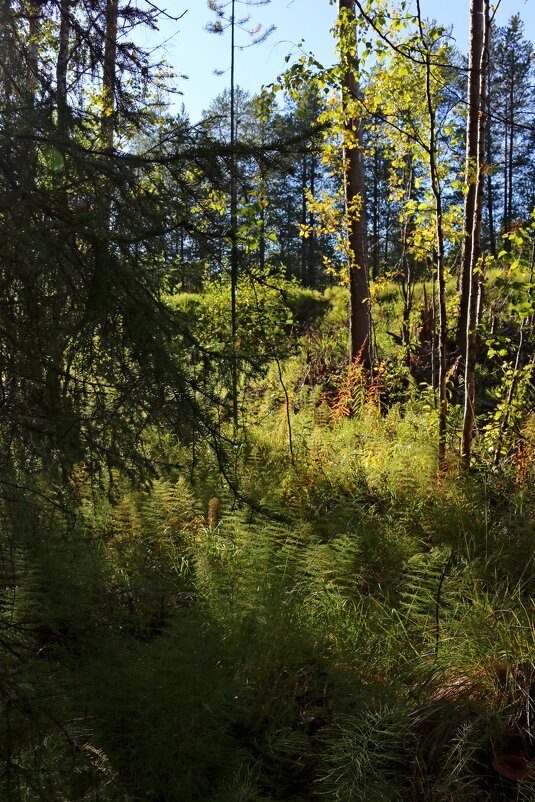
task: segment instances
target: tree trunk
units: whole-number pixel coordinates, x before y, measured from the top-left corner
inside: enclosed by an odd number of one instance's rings
[[[390,204],[387,204],[386,208],[385,221],[385,227],[384,252],[383,256],[384,260],[385,270],[388,270],[389,246],[390,219]]]
[[[445,464],[447,414],[448,409],[447,398],[447,349],[446,345],[447,339],[447,322],[445,272],[445,260],[443,226],[442,199],[437,170],[434,134],[432,140],[432,165],[431,169],[432,177],[432,188],[435,201],[435,225],[437,245],[437,271],[439,318],[439,335],[438,339],[439,361],[439,374],[438,378],[439,398],[438,456],[439,468],[443,468]]]
[[[490,113],[491,77],[491,64],[490,59],[487,59],[487,67],[488,73],[487,77],[486,128],[486,159],[487,169],[487,204],[489,235],[489,246],[491,255],[496,257],[496,239],[494,219],[494,209],[493,186],[492,175],[493,151],[492,129]]]
[[[372,213],[373,217],[372,224],[373,237],[372,264],[372,277],[377,280],[379,273],[379,186],[379,157],[377,143],[374,148],[373,175],[374,179],[373,186],[373,209]]]
[[[466,339],[465,374],[465,397],[461,453],[464,466],[468,469],[470,465],[475,415],[477,302],[478,288],[476,272],[481,256],[481,227],[484,198],[485,117],[486,99],[486,72],[489,31],[489,0],[472,0],[472,8],[477,5],[483,7],[478,11],[473,32],[471,26],[470,51],[475,63],[475,55],[472,49],[479,54],[479,77],[477,98],[474,94],[473,100],[476,105],[472,107],[472,98],[470,98],[469,119],[477,118],[477,136],[478,156],[476,194],[472,225],[472,243],[469,276],[469,294],[467,327],[465,335]]]
[[[469,299],[471,287],[471,271],[473,244],[472,240],[478,187],[477,178],[479,155],[479,120],[483,110],[481,103],[480,71],[484,29],[483,20],[484,0],[472,0],[470,10],[470,39],[468,85],[468,114],[466,140],[465,184],[467,188],[464,205],[463,239],[460,270],[460,288],[456,341],[458,351],[462,353],[466,343],[466,336],[469,313]]]
[[[231,354],[232,417],[235,431],[238,426],[238,367],[237,344],[237,298],[238,272],[238,249],[237,238],[238,216],[237,185],[237,158],[235,150],[236,144],[235,49],[235,0],[231,2],[231,61],[230,80],[231,84],[230,91],[230,133],[231,155],[231,206],[230,210],[231,216],[231,335],[232,339]]]
[[[425,38],[419,0],[416,0],[420,38],[425,51],[425,66],[426,96],[429,125],[429,145],[428,150],[429,156],[431,185],[435,206],[436,263],[437,268],[439,318],[439,327],[438,348],[439,352],[438,379],[439,398],[438,423],[438,462],[440,470],[444,469],[445,463],[447,412],[448,408],[446,387],[447,383],[447,321],[445,271],[445,258],[442,203],[442,197],[437,160],[436,125],[436,112],[433,103],[431,84],[431,52]]]
[[[306,193],[307,189],[307,157],[305,152],[302,157],[301,166],[301,224],[304,228],[307,224],[307,197]],[[306,286],[307,272],[307,239],[303,236],[301,239],[301,264],[300,268],[301,278],[301,282]]]
[[[102,88],[103,94],[103,109],[101,121],[101,136],[103,148],[109,150],[113,148],[115,102],[116,70],[117,35],[119,7],[118,0],[107,0],[106,7],[106,18]]]
[[[13,14],[10,0],[1,0],[0,11],[0,67],[2,78],[1,86],[2,92],[2,101],[7,104],[12,99],[13,79],[12,49],[15,42],[15,38],[13,34]]]
[[[117,53],[117,34],[119,9],[118,0],[106,0],[102,88],[102,110],[100,124],[101,150],[111,155],[113,148],[115,125],[116,51]],[[102,205],[98,210],[100,217],[101,227],[92,244],[94,267],[88,308],[96,309],[100,303],[105,302],[111,290],[112,272],[110,261],[110,232],[112,227],[113,195],[110,179],[105,178],[101,190],[100,198]]]
[[[409,237],[414,227],[414,214],[410,218],[406,219],[402,227],[400,266],[403,301],[402,332],[402,339],[403,345],[406,350],[406,364],[410,367],[410,319],[414,289],[414,283],[408,251]],[[408,202],[412,199],[414,188],[414,178],[412,162],[412,158],[409,156],[407,167],[407,187],[406,198]]]
[[[365,176],[362,143],[362,118],[357,118],[354,112],[354,102],[359,98],[359,87],[354,72],[355,67],[350,52],[344,52],[342,47],[341,60],[343,73],[342,100],[345,133],[343,150],[344,170],[345,205],[348,218],[348,230],[350,255],[349,274],[350,314],[350,362],[358,359],[368,368],[371,364],[371,322],[368,277],[368,256],[365,199]],[[355,25],[355,0],[339,0],[339,15],[343,27]]]
[[[266,248],[265,225],[265,208],[262,202],[261,205],[260,216],[259,245],[259,267],[262,275],[264,275],[265,265]],[[265,194],[262,188],[261,197],[263,199]]]
[[[61,0],[60,9],[60,27],[59,34],[58,53],[56,65],[56,72],[58,128],[58,132],[61,140],[66,137],[68,129],[68,110],[67,87],[68,53],[69,48],[70,22],[69,8],[70,0]]]
[[[513,74],[511,77],[511,81],[509,98],[510,114],[509,133],[508,156],[508,197],[507,220],[507,226],[504,233],[508,232],[511,228],[513,221],[513,175],[514,153],[514,133],[515,129],[514,110],[514,65],[513,68]]]
[[[506,103],[503,140],[503,181],[504,185],[503,208],[503,233],[506,233],[509,229],[508,211],[509,207],[508,193],[509,181],[508,170],[509,166],[508,147],[508,138],[509,112]],[[507,238],[504,242],[504,246],[506,250],[510,251],[510,242]]]
[[[315,233],[315,217],[313,211],[309,209],[308,224],[310,232],[308,239],[308,253],[307,282],[309,287],[314,288],[316,284],[315,269],[316,242]],[[314,155],[312,153],[310,165],[310,192],[312,197],[314,197],[315,189],[316,168]]]

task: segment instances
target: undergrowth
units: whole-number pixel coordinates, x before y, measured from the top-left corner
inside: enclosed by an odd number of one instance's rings
[[[11,802],[188,802],[379,801],[433,802],[535,800],[534,783],[509,780],[496,770],[496,757],[513,754],[528,770],[534,759],[535,661],[533,533],[535,504],[532,424],[526,415],[522,453],[494,466],[481,448],[473,473],[462,473],[455,456],[455,427],[449,431],[448,472],[437,474],[433,393],[420,389],[394,361],[365,381],[358,369],[344,375],[335,334],[343,310],[340,292],[334,294],[321,326],[305,334],[299,350],[248,388],[247,432],[233,453],[232,475],[239,477],[239,498],[231,492],[213,452],[204,444],[175,446],[168,476],[136,488],[118,474],[102,489],[79,480],[74,502],[65,510],[62,497],[13,493],[1,505],[0,596],[1,701],[2,797]]]
[[[437,482],[431,418],[417,406],[380,413],[373,404],[364,405],[358,416],[321,419],[314,401],[292,413],[293,462],[285,415],[265,417],[261,408],[239,455],[244,493],[273,511],[275,518],[238,505],[213,477],[209,494],[219,494],[218,519],[207,522],[207,489],[187,480],[160,480],[141,490],[116,483],[112,499],[85,490],[76,520],[66,524],[43,503],[21,520],[13,503],[3,503],[2,645],[6,658],[2,676],[3,744],[9,770],[1,776],[7,798],[30,800],[363,800],[531,799],[531,785],[504,780],[491,766],[496,755],[512,753],[529,760],[533,755],[533,697],[535,674],[533,611],[532,490],[516,477],[485,473],[461,478],[454,468]]]

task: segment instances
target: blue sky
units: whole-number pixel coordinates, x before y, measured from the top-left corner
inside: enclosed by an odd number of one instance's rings
[[[177,79],[176,86],[184,93],[178,101],[183,102],[192,122],[196,122],[214,97],[228,86],[229,76],[227,72],[220,76],[214,75],[214,70],[228,70],[230,39],[228,34],[218,36],[205,32],[204,27],[214,16],[208,8],[206,0],[166,0],[162,5],[170,15],[177,16],[186,12],[178,22],[162,18],[159,32],[150,36],[150,46],[162,45],[164,54],[176,72],[187,75],[188,79]],[[304,51],[312,51],[320,62],[330,64],[333,58],[333,44],[330,32],[337,9],[326,0],[273,0],[265,7],[240,8],[244,16],[248,11],[251,15],[250,25],[276,26],[276,30],[264,44],[238,51],[236,62],[237,83],[252,93],[257,92],[263,84],[271,83],[285,67],[285,56],[290,53],[297,54],[299,42],[304,39]],[[446,25],[453,25],[453,35],[460,50],[466,51],[468,39],[468,22],[469,0],[421,0],[422,13]],[[519,12],[525,24],[525,33],[528,38],[535,40],[535,0],[501,0],[496,15],[497,23],[502,26],[514,13]],[[251,41],[246,31],[237,36],[237,45],[246,45]]]

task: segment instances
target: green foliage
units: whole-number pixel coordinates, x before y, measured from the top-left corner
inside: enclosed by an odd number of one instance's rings
[[[117,54],[115,93],[97,85],[106,46],[99,25],[107,17],[104,4],[65,4],[72,17],[67,83],[80,106],[64,109],[50,77],[61,64],[57,44],[64,15],[31,16],[24,4],[4,3],[0,36],[5,68],[0,77],[1,297],[0,563],[0,797],[10,802],[272,802],[327,800],[434,802],[533,799],[532,785],[503,780],[493,766],[496,756],[510,754],[533,762],[535,701],[534,614],[535,421],[533,413],[533,222],[511,226],[503,250],[480,267],[485,293],[478,332],[481,379],[474,471],[461,473],[456,456],[460,417],[458,375],[451,355],[447,471],[436,473],[436,300],[431,279],[434,242],[429,175],[429,99],[437,120],[438,177],[445,187],[445,229],[453,272],[461,185],[454,179],[460,142],[450,50],[437,26],[422,26],[434,62],[426,98],[421,34],[405,2],[397,10],[382,2],[364,2],[358,20],[343,11],[336,26],[342,59],[358,68],[364,94],[347,99],[346,115],[375,117],[364,158],[383,158],[385,226],[376,236],[398,240],[378,261],[383,274],[371,284],[377,363],[368,369],[347,362],[348,289],[337,285],[321,293],[299,285],[324,286],[323,257],[340,267],[333,246],[345,239],[340,202],[340,144],[357,145],[335,93],[347,63],[326,71],[312,56],[301,55],[283,79],[296,104],[280,114],[273,99],[236,96],[243,109],[239,161],[237,336],[231,343],[228,209],[229,151],[217,121],[228,99],[222,96],[200,128],[162,117],[162,72],[151,72],[146,55],[121,42]],[[241,379],[239,424],[231,424],[228,405],[234,349]],[[324,109],[325,154],[333,175],[320,168],[317,116]],[[456,278],[447,275],[449,335],[455,330]],[[102,123],[112,125],[111,146],[102,149]],[[271,141],[291,131],[291,141],[278,149]],[[209,0],[218,27],[224,7]],[[152,24],[151,12],[128,11]]]
[[[487,261],[489,269],[486,281],[489,300],[488,312],[483,318],[480,328],[485,341],[487,362],[494,370],[495,382],[486,381],[493,400],[492,412],[485,416],[483,443],[495,464],[503,461],[514,464],[516,459],[522,462],[531,451],[531,440],[522,433],[529,432],[529,423],[533,408],[533,365],[528,352],[533,325],[534,304],[533,291],[533,235],[535,224],[532,222],[516,226],[514,230],[504,236],[504,243],[508,250],[502,249],[495,258],[489,257]]]
[[[7,657],[1,704],[10,708],[11,776],[1,780],[17,785],[24,799],[51,802],[83,791],[87,799],[208,800],[266,800],[296,798],[415,800],[477,799],[483,788],[491,800],[503,800],[501,782],[491,766],[494,754],[529,753],[530,723],[526,717],[535,670],[530,595],[535,589],[533,563],[527,563],[533,507],[519,485],[500,486],[501,477],[472,477],[460,485],[453,474],[436,483],[432,426],[419,402],[379,414],[373,404],[337,421],[320,415],[312,396],[291,413],[295,462],[289,458],[284,420],[258,417],[239,456],[243,486],[249,497],[288,519],[281,523],[246,508],[232,510],[232,497],[221,493],[219,521],[207,526],[205,487],[161,479],[141,491],[116,483],[113,502],[91,492],[90,482],[81,483],[82,512],[74,530],[43,501],[23,518],[4,510],[4,541],[11,544],[11,574],[17,573],[15,595],[7,578],[9,550],[4,549],[2,646]]]
[[[290,339],[286,335],[291,332],[297,334],[320,314],[326,303],[319,293],[301,288],[276,276],[267,281],[252,274],[242,280],[237,301],[237,352],[241,361],[253,370],[264,367],[276,349],[281,359],[285,354],[281,346],[285,343],[290,347]],[[185,315],[193,334],[201,345],[213,354],[219,353],[224,359],[230,335],[230,285],[215,284],[201,295],[187,294],[177,294],[167,299],[170,306]]]
[[[328,788],[328,798],[334,800],[357,800],[375,802],[391,802],[408,798],[409,789],[404,784],[400,786],[400,776],[416,745],[416,739],[408,718],[404,719],[399,708],[380,707],[370,711],[363,710],[359,715],[341,722],[326,759],[326,773],[322,780]]]

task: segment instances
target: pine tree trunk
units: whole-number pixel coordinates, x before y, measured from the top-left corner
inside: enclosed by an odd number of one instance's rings
[[[496,239],[494,217],[494,206],[493,189],[492,172],[489,168],[487,171],[487,206],[489,233],[489,246],[491,255],[496,257]],[[491,77],[490,68],[491,68],[490,59],[488,59],[487,93],[486,112],[486,163],[488,168],[492,167],[493,159],[493,151],[492,128],[490,113]]]
[[[359,359],[364,366],[371,366],[371,322],[368,277],[368,255],[365,198],[365,176],[362,143],[362,119],[354,117],[353,102],[359,98],[359,87],[354,72],[355,68],[348,53],[342,53],[343,82],[342,91],[342,101],[346,139],[344,146],[344,176],[346,213],[349,218],[348,226],[350,257],[349,276],[350,310],[350,362]],[[339,14],[346,12],[348,23],[354,25],[355,11],[355,0],[339,0]]]
[[[306,154],[303,154],[301,162],[301,223],[302,227],[306,227],[307,223],[307,197],[306,193],[307,189],[307,159]],[[301,263],[300,270],[302,283],[306,285],[307,273],[307,239],[303,236],[301,239]]]
[[[510,231],[513,221],[513,176],[514,154],[514,132],[515,128],[514,111],[514,74],[511,78],[510,95],[509,99],[510,111],[509,144],[508,145],[508,195],[507,226],[505,232]]]
[[[235,150],[236,144],[235,72],[235,0],[232,0],[231,9],[231,64],[230,79],[231,83],[230,96],[230,133],[231,155],[231,206],[230,210],[231,216],[231,336],[232,340],[231,353],[231,377],[232,399],[232,414],[235,431],[238,425],[238,368],[237,343],[237,296],[238,274],[238,249],[237,238],[238,216],[237,185],[237,158]]]
[[[308,255],[307,282],[309,287],[314,288],[316,284],[315,269],[316,240],[315,237],[315,219],[313,211],[309,209],[308,224],[310,231],[308,239]],[[314,197],[315,190],[316,168],[314,155],[311,155],[310,170],[310,192],[312,197]]]
[[[509,206],[508,192],[509,182],[508,167],[509,169],[508,144],[509,111],[506,106],[504,128],[503,151],[503,180],[504,186],[503,209],[503,233],[507,232],[509,228],[508,212]],[[510,250],[510,242],[507,238],[504,242],[504,246],[506,250]]]
[[[460,288],[456,341],[458,352],[463,353],[466,341],[466,334],[469,315],[469,299],[471,287],[471,271],[473,244],[473,226],[478,188],[477,175],[479,156],[479,115],[484,113],[481,106],[480,81],[481,56],[483,48],[483,12],[485,0],[472,0],[470,10],[470,37],[468,91],[468,113],[466,143],[465,182],[468,191],[465,196],[463,230],[464,236],[461,257],[459,290]]]
[[[469,277],[469,294],[465,360],[465,398],[461,452],[464,466],[468,469],[470,465],[475,416],[477,303],[478,287],[476,272],[481,256],[481,227],[484,198],[485,119],[486,97],[486,69],[488,49],[489,25],[489,0],[483,0],[482,14],[479,10],[476,22],[478,28],[471,35],[471,55],[472,47],[479,53],[478,84],[478,91],[475,108],[469,105],[469,118],[476,117],[477,123],[478,160],[476,194],[472,225],[472,246]],[[480,2],[480,0],[473,0],[473,5]]]

